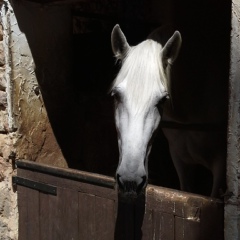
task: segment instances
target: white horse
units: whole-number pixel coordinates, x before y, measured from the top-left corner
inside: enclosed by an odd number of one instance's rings
[[[151,150],[152,142],[161,119],[178,122],[173,109],[172,104],[169,100],[164,103],[166,99],[174,97],[174,92],[171,92],[170,75],[171,66],[177,58],[181,45],[182,40],[179,32],[175,31],[169,38],[166,30],[156,30],[150,35],[148,39],[133,47],[130,47],[118,24],[113,29],[111,39],[113,52],[117,60],[121,61],[122,66],[111,88],[111,92],[115,99],[115,121],[118,134],[119,156],[119,165],[116,174],[117,183],[120,191],[129,196],[136,196],[144,190],[146,186],[148,177],[148,157]],[[225,169],[224,160],[215,148],[222,148],[221,142],[218,135],[214,134],[209,135],[209,132],[193,131],[172,128],[164,128],[163,131],[168,140],[171,156],[179,177],[181,189],[185,191],[191,191],[191,182],[192,166],[196,164],[200,164],[210,169],[213,174],[213,184],[211,196],[217,196],[221,185]]]

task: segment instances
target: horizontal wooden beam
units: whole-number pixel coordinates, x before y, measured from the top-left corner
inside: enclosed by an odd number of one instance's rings
[[[101,175],[72,169],[66,169],[37,163],[30,161],[23,160],[19,160],[16,162],[17,168],[22,169],[26,169],[37,172],[46,173],[50,175],[58,176],[59,177],[77,180],[79,180],[82,182],[93,184],[99,186],[101,186],[114,189],[115,185],[115,181],[113,178]]]

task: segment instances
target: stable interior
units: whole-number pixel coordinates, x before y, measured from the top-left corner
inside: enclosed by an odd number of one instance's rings
[[[38,80],[51,124],[55,135],[70,168],[114,176],[118,163],[118,154],[117,137],[114,122],[113,100],[108,92],[109,88],[117,73],[118,67],[112,54],[110,38],[112,28],[116,23],[120,25],[130,44],[134,45],[144,40],[153,29],[166,24],[170,24],[182,33],[183,43],[176,70],[179,78],[186,79],[186,83],[180,91],[187,87],[189,82],[196,79],[203,79],[206,74],[216,69],[221,70],[221,74],[216,75],[208,95],[218,87],[222,97],[219,105],[225,109],[224,124],[223,132],[226,130],[228,93],[229,60],[230,44],[231,3],[223,0],[200,1],[196,2],[171,0],[172,1],[127,1],[83,2],[73,1],[74,3],[65,5],[65,18],[68,22],[63,25],[56,22],[48,27],[55,25],[67,29],[62,31],[65,37],[60,37],[57,49],[61,49],[63,53],[56,52],[52,58],[57,60],[60,54],[65,54],[65,61],[59,66],[62,70],[51,74],[57,75],[50,84],[41,80],[41,73],[37,71]],[[178,189],[180,184],[170,156],[166,139],[160,129],[154,142],[149,161],[149,182],[158,185]],[[197,193],[208,194],[212,175],[201,167],[196,176]],[[41,69],[42,63],[38,55],[34,55],[34,44],[32,44],[33,54],[38,69]],[[196,84],[193,95],[198,97],[201,93],[200,80]],[[58,11],[59,5],[50,7],[55,9],[52,20],[54,23],[54,14],[59,15]]]

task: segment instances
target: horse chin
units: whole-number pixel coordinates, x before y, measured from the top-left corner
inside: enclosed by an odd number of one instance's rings
[[[127,202],[129,203],[134,202],[138,199],[144,197],[145,193],[145,189],[147,188],[142,189],[140,192],[133,191],[123,192],[124,191],[119,191],[119,197],[120,197],[122,201]]]

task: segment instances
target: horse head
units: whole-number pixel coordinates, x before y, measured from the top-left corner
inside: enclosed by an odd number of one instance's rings
[[[169,97],[168,84],[170,67],[177,57],[181,44],[181,34],[176,30],[171,37],[163,44],[157,40],[157,36],[162,32],[157,30],[146,40],[136,46],[132,47],[128,44],[125,36],[117,24],[113,29],[111,37],[112,47],[113,52],[117,60],[121,61],[121,68],[111,88],[111,93],[115,100],[115,122],[118,135],[119,155],[119,163],[116,174],[116,178],[119,189],[124,195],[134,197],[143,192],[147,184],[148,176],[148,158],[151,148],[153,139],[161,119],[161,104]]]

